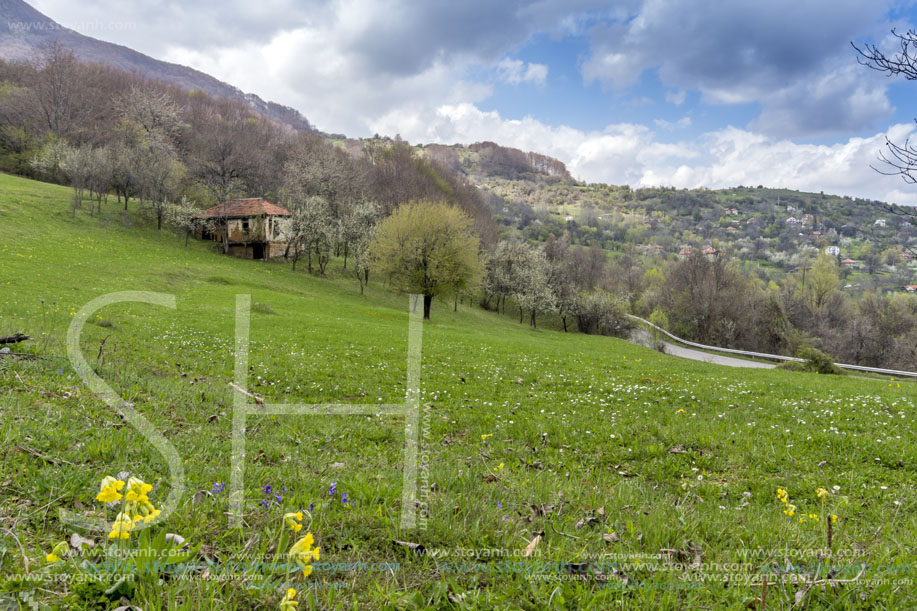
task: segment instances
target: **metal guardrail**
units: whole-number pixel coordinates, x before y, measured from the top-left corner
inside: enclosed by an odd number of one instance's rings
[[[657,330],[678,343],[700,349],[781,361],[804,362],[804,359],[793,357],[718,347],[705,345],[682,339],[644,319],[627,313],[628,317],[647,325]],[[856,365],[836,363],[838,367],[845,369],[893,376],[917,378],[917,372],[902,371]]]

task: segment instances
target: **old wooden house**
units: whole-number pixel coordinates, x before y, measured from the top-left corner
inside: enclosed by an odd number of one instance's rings
[[[231,199],[194,215],[197,221],[196,236],[200,239],[208,239],[220,243],[227,254],[239,257],[253,259],[268,259],[284,256],[289,239],[289,226],[292,216],[291,212],[262,198]]]

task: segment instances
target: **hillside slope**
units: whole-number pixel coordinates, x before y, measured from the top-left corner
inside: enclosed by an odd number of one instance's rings
[[[230,529],[226,521],[233,437],[233,354],[237,294],[252,296],[248,387],[270,402],[373,404],[401,403],[405,395],[408,301],[373,279],[365,297],[335,260],[330,279],[292,272],[289,265],[226,258],[201,242],[184,249],[182,236],[157,231],[137,214],[107,203],[101,216],[70,215],[70,189],[0,174],[0,335],[22,330],[36,338],[19,348],[46,358],[33,360],[0,359],[0,438],[4,468],[0,499],[0,542],[15,553],[0,555],[0,591],[7,600],[35,600],[60,608],[87,608],[107,595],[73,580],[35,582],[40,576],[79,575],[81,558],[71,555],[52,565],[43,558],[73,531],[57,519],[58,508],[100,517],[105,509],[93,500],[103,476],[128,470],[157,485],[150,495],[157,504],[178,484],[165,460],[136,429],[90,392],[66,359],[65,334],[76,312],[91,300],[118,290],[154,291],[175,295],[177,309],[129,303],[105,307],[87,325],[80,346],[91,367],[155,426],[180,455],[186,487],[175,512],[152,529],[179,534],[199,550],[181,578],[145,577],[117,592],[111,606],[243,609],[275,607],[289,584],[320,608],[462,609],[624,608],[742,608],[760,592],[759,576],[790,570],[810,578],[855,562],[868,565],[864,580],[807,593],[807,608],[915,608],[917,592],[892,580],[888,567],[913,567],[917,561],[917,491],[913,385],[772,371],[749,372],[678,360],[610,338],[534,330],[479,309],[434,303],[433,320],[423,328],[419,494],[424,528],[400,529],[405,420],[379,414],[274,416],[250,414],[246,422],[244,528]],[[284,512],[312,509],[311,531],[323,551],[311,577],[266,571],[260,562],[275,555]],[[798,585],[773,585],[766,596],[775,608],[792,606]],[[831,554],[821,560],[801,555],[827,546],[824,522],[836,513]],[[785,488],[804,519],[789,518],[774,492]],[[431,553],[418,554],[392,540],[420,543]],[[815,495],[818,487],[833,491],[823,502]],[[522,552],[537,537],[531,557]]]
[[[27,61],[35,59],[48,44],[56,43],[72,51],[77,58],[85,62],[95,62],[130,72],[134,72],[151,79],[178,86],[187,90],[201,90],[214,97],[240,100],[261,114],[300,130],[312,131],[312,127],[307,119],[296,110],[273,102],[266,102],[257,95],[244,92],[209,75],[189,67],[158,60],[123,46],[95,39],[64,27],[38,11],[22,0],[0,0],[0,58],[10,61]]]

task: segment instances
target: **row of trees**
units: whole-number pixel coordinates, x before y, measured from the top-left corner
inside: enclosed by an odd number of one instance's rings
[[[796,354],[803,346],[814,346],[847,363],[902,369],[917,369],[917,298],[903,293],[882,295],[870,292],[855,301],[843,291],[840,271],[834,258],[822,253],[810,267],[803,267],[778,284],[773,281],[766,283],[756,276],[743,274],[738,261],[722,256],[710,256],[696,253],[686,258],[645,272],[635,306],[638,313],[665,321],[669,330],[681,337],[707,344],[788,355]]]

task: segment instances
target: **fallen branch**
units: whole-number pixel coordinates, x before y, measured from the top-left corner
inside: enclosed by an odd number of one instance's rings
[[[35,359],[44,359],[45,357],[43,356],[27,353],[0,352],[0,357],[12,357],[26,359],[30,360]]]
[[[30,340],[32,338],[29,336],[21,333],[17,333],[10,336],[0,337],[0,345],[7,344],[13,344],[18,343],[24,341]]]
[[[557,530],[552,519],[550,523],[552,531],[559,535],[575,540],[581,540],[581,537],[570,535],[561,531]]]
[[[833,586],[837,584],[857,582],[866,570],[866,565],[864,564],[861,568],[860,572],[852,579],[833,579],[829,578],[813,581],[808,583],[806,588],[800,592],[797,592],[795,598],[796,601],[792,609],[800,607],[805,600],[805,597],[812,588],[819,585],[829,585]]]
[[[233,383],[229,383],[229,386],[235,390],[253,399],[257,405],[264,405],[265,401],[262,397],[258,396],[243,389],[237,385]]]

